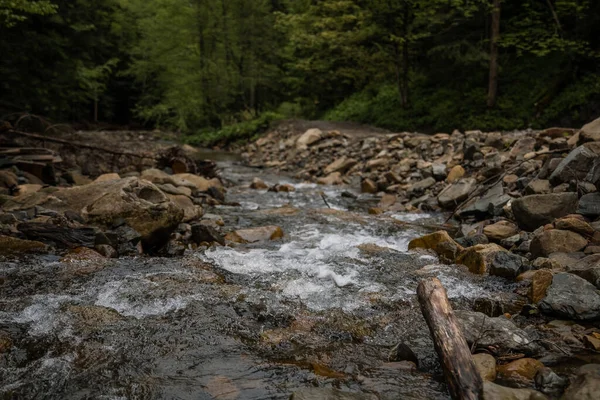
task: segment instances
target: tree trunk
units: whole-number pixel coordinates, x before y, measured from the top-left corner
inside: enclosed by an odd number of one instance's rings
[[[492,21],[491,26],[490,49],[489,85],[488,92],[487,106],[491,108],[495,106],[497,97],[498,75],[498,41],[500,34],[500,0],[493,0],[493,8],[491,16]]]
[[[445,378],[451,395],[453,399],[479,400],[483,398],[483,381],[474,364],[470,350],[461,329],[458,325],[447,297],[446,292],[438,278],[430,278],[419,283],[417,290],[418,299],[421,309],[431,333],[435,348],[443,368]]]
[[[410,13],[409,6],[405,1],[404,5],[403,16],[403,36],[404,40],[402,46],[402,86],[401,97],[402,107],[406,108],[409,102],[408,95],[409,97],[408,88],[409,60],[409,43],[408,36]]]

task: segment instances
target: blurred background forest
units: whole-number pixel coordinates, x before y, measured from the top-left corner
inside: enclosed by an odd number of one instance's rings
[[[224,138],[249,137],[275,119],[291,117],[362,122],[394,130],[449,131],[456,129],[506,130],[529,127],[578,126],[600,115],[600,0],[30,0],[0,0],[0,110],[3,115],[26,111],[60,121],[130,125],[178,130],[196,143],[211,144]]]

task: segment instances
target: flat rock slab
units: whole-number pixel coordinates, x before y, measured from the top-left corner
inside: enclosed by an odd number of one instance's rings
[[[548,288],[546,296],[539,304],[540,309],[543,313],[571,319],[582,320],[593,320],[600,319],[600,295],[597,290],[596,287],[581,277],[568,273],[560,273],[553,276],[552,285]]]

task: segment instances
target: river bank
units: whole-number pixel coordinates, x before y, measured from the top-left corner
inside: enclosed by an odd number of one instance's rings
[[[2,205],[2,305],[0,324],[2,395],[32,398],[215,398],[224,399],[289,398],[346,397],[329,389],[355,393],[352,398],[448,398],[429,333],[416,303],[415,290],[421,278],[436,276],[442,280],[486,379],[514,389],[487,385],[488,396],[557,397],[576,398],[599,383],[593,363],[598,363],[596,340],[599,335],[596,280],[598,232],[595,214],[598,156],[593,129],[491,134],[472,132],[433,135],[395,134],[356,129],[325,130],[315,127],[279,127],[243,150],[246,167],[235,161],[196,162],[206,154],[149,139],[148,156],[133,164],[129,154],[69,159],[59,142],[53,152],[73,165],[54,174],[59,187],[42,182],[8,186]],[[134,134],[98,133],[104,138],[96,151],[125,137],[136,143]],[[16,185],[29,178],[16,168]]]

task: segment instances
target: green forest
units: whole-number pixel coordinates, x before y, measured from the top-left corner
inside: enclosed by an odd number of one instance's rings
[[[27,111],[58,122],[102,123],[174,130],[204,144],[251,135],[275,119],[296,118],[353,121],[396,130],[435,132],[457,129],[503,130],[557,126],[578,126],[600,115],[600,2],[595,0],[0,0],[0,111],[5,115]]]

